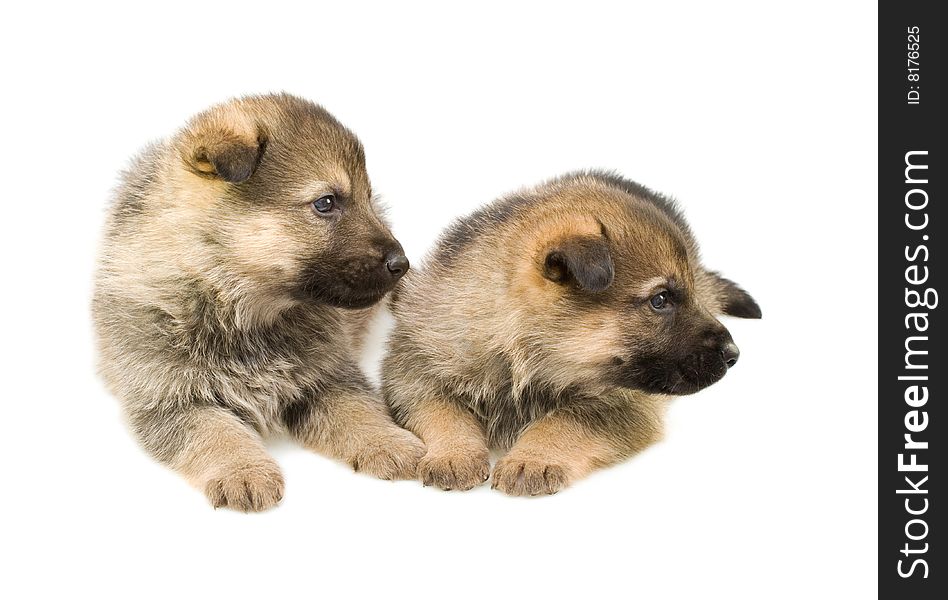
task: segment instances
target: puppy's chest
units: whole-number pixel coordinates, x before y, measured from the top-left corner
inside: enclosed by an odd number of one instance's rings
[[[242,387],[253,395],[263,392],[276,401],[293,400],[301,388],[310,386],[319,379],[325,368],[325,357],[331,353],[330,345],[318,338],[302,337],[298,339],[274,338],[237,344],[222,360],[223,370],[236,388]]]
[[[333,332],[317,323],[299,322],[271,328],[229,333],[207,330],[191,339],[190,359],[202,366],[213,379],[212,386],[218,390],[219,398],[226,403],[278,408],[282,404],[296,399],[301,389],[312,387],[326,372],[326,357],[337,355],[332,348]]]
[[[530,424],[542,418],[560,405],[560,399],[555,395],[544,390],[528,389],[515,393],[509,386],[475,397],[469,397],[470,408],[485,426],[491,446],[503,449],[509,448]]]

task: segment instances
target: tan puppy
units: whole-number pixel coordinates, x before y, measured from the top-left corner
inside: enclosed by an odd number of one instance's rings
[[[667,199],[630,181],[604,173],[576,173],[502,199],[455,223],[442,237],[421,272],[413,272],[399,284],[394,297],[396,324],[383,370],[383,392],[398,421],[419,436],[429,448],[418,469],[422,481],[448,489],[470,489],[489,478],[488,447],[509,450],[493,469],[493,486],[514,496],[554,493],[587,473],[636,453],[661,437],[663,407],[668,396],[692,393],[719,380],[738,359],[738,349],[716,315],[760,318],[757,303],[735,284],[706,270],[699,262],[697,244],[684,219]]]
[[[236,99],[201,113],[170,139],[147,148],[125,173],[109,217],[96,281],[94,316],[101,356],[100,370],[111,391],[121,399],[133,430],[146,450],[203,489],[213,504],[247,511],[268,509],[280,500],[285,486],[279,467],[265,450],[261,435],[285,431],[307,447],[345,461],[360,470],[382,478],[413,478],[425,448],[414,435],[398,427],[356,363],[368,308],[384,296],[409,267],[401,247],[377,213],[364,164],[364,151],[357,138],[321,107],[287,94]]]

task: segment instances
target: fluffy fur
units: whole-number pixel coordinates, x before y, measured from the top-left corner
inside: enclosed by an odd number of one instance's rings
[[[109,215],[96,280],[93,310],[100,352],[100,371],[110,390],[120,399],[133,432],[147,451],[204,491],[215,507],[224,506],[246,511],[267,509],[281,500],[284,484],[280,469],[264,448],[263,435],[285,432],[311,449],[350,463],[354,468],[382,478],[413,478],[424,449],[417,437],[393,424],[388,410],[357,365],[357,355],[370,307],[387,293],[408,266],[401,249],[378,214],[365,168],[363,149],[357,138],[320,106],[286,94],[242,98],[208,109],[169,139],[147,147],[124,174]],[[329,197],[329,212],[317,212],[312,201]]]
[[[745,291],[701,266],[696,241],[682,215],[667,198],[610,173],[573,173],[499,200],[456,222],[441,238],[420,272],[413,272],[396,288],[394,308],[396,323],[383,369],[383,392],[398,422],[417,434],[429,448],[418,469],[422,481],[448,489],[468,489],[485,481],[490,473],[489,447],[508,451],[493,469],[493,486],[513,495],[553,493],[594,469],[628,457],[661,437],[663,408],[667,397],[694,392],[718,380],[737,359],[737,348],[715,314],[760,317],[759,307]]]

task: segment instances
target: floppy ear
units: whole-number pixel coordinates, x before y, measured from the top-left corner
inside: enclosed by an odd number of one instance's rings
[[[265,148],[265,140],[261,133],[255,130],[248,131],[237,123],[229,124],[219,117],[202,119],[190,127],[184,137],[181,153],[186,166],[193,172],[204,177],[216,178],[232,183],[239,183],[248,180],[256,169]]]
[[[601,292],[610,286],[614,277],[614,269],[612,257],[605,237],[593,237],[585,236],[569,238],[558,243],[546,253],[543,265],[543,276],[548,280],[564,284],[574,282],[583,289],[592,292]]]
[[[716,279],[718,288],[717,296],[721,304],[723,314],[743,318],[758,319],[762,317],[761,309],[753,297],[734,282],[720,276],[715,273],[710,274]]]

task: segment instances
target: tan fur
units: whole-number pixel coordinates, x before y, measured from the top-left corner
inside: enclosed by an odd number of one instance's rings
[[[283,478],[278,466],[267,452],[260,436],[232,414],[220,409],[208,409],[195,416],[195,425],[186,443],[168,465],[178,471],[197,488],[205,491],[215,508],[225,506],[244,511],[265,510],[275,505],[282,499],[284,488]]]
[[[640,418],[624,432],[603,433],[587,428],[568,411],[553,411],[531,424],[521,435],[512,449],[498,462],[493,471],[493,488],[517,496],[555,493],[599,468],[610,465],[655,443],[662,438],[662,416],[665,402],[664,398],[629,394],[627,411],[640,413]]]
[[[467,490],[486,481],[490,472],[490,467],[486,434],[483,427],[472,414],[453,403],[433,398],[418,398],[417,403],[418,409],[405,425],[426,444],[427,452],[419,465],[418,474],[424,485],[436,485],[444,489]]]
[[[398,422],[424,439],[429,449],[418,470],[423,481],[447,489],[467,489],[481,482],[487,468],[486,451],[489,446],[507,452],[493,470],[493,487],[512,495],[552,494],[592,471],[630,456],[661,438],[663,407],[670,394],[689,393],[720,378],[733,342],[714,316],[728,310],[759,316],[757,305],[743,290],[703,268],[693,235],[671,202],[645,188],[609,174],[577,172],[503,198],[456,222],[443,236],[422,267],[400,282],[393,308],[396,321],[383,367],[383,392]],[[653,295],[674,298],[675,317],[648,306]]]
[[[373,306],[397,280],[387,261],[403,252],[378,213],[365,169],[363,149],[357,138],[317,104],[280,94],[235,99],[199,114],[171,138],[145,149],[124,175],[109,216],[97,274],[93,309],[100,353],[100,371],[110,390],[120,399],[131,426],[144,448],[204,491],[214,506],[263,511],[281,500],[284,483],[278,467],[265,451],[263,436],[286,433],[312,448],[381,478],[412,478],[425,448],[416,437],[393,424],[389,412],[358,367],[358,353]],[[313,200],[332,193],[334,211],[324,215],[315,210]]]
[[[498,462],[493,472],[493,487],[511,495],[523,495],[552,494],[567,486],[571,482],[586,475],[597,466],[614,462],[620,454],[607,440],[595,435],[590,435],[568,417],[552,412],[533,423],[520,437],[512,449]]]
[[[323,418],[319,425],[302,431],[298,436],[301,443],[308,448],[346,462],[356,471],[367,473],[382,479],[409,479],[415,477],[418,464],[425,450],[416,437],[406,430],[392,426],[391,418],[384,406],[373,400],[368,402],[361,392],[342,393],[326,400]]]

